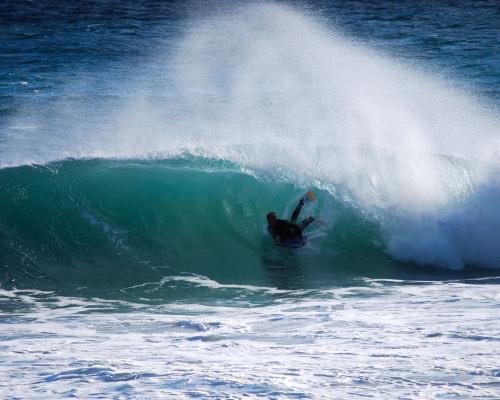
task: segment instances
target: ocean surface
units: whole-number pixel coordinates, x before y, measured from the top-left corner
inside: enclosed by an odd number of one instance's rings
[[[213,398],[330,399],[500,399],[500,4],[496,1],[170,1],[5,1],[0,2],[0,399],[112,398],[117,399]],[[273,210],[286,219],[306,190],[313,190],[318,200],[305,206],[300,217],[314,216],[320,221],[307,228],[308,245],[294,250],[274,246],[266,231],[265,214]]]

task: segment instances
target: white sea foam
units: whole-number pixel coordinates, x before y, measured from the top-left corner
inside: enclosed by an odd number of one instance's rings
[[[54,297],[24,290],[23,296],[32,296],[26,305],[32,308],[35,299],[39,306],[22,313],[1,315],[0,329],[2,356],[0,372],[0,398],[49,399],[69,396],[81,398],[189,398],[197,395],[206,398],[309,398],[316,399],[373,397],[378,398],[497,398],[500,375],[497,362],[499,356],[498,293],[496,285],[453,283],[422,283],[404,284],[384,282],[374,286],[331,289],[321,294],[321,298],[284,298],[266,305],[252,308],[205,306],[194,304],[170,304],[155,306],[130,304],[128,309],[117,303],[115,310],[109,301]]]
[[[248,291],[252,291],[272,293],[288,293],[292,291],[268,287],[257,286],[251,285],[227,284],[222,284],[216,281],[205,276],[198,275],[192,274],[193,275],[173,276],[168,276],[163,278],[160,283],[160,286],[170,281],[182,281],[191,283],[197,286],[201,286],[206,287],[212,289],[242,289]]]

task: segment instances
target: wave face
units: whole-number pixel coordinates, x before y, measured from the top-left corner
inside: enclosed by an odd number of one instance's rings
[[[500,248],[496,234],[500,227],[498,167],[496,160],[500,122],[491,106],[449,83],[350,41],[303,12],[277,4],[255,4],[186,23],[180,37],[152,56],[151,64],[137,70],[138,79],[127,79],[117,99],[72,95],[79,84],[74,82],[60,95],[21,109],[4,129],[0,154],[1,169],[0,240],[5,283],[23,279],[70,282],[76,285],[137,284],[164,275],[163,268],[215,276],[252,277],[257,280],[263,265],[287,265],[299,261],[319,268],[355,270],[364,275],[389,270],[392,260],[456,269],[467,267],[499,268]],[[289,212],[304,189],[314,187],[321,197],[315,212],[327,222],[307,249],[295,256],[275,252],[264,233],[263,217],[271,208]]]
[[[356,266],[356,259],[366,257],[377,248],[372,242],[376,237],[376,228],[353,210],[344,210],[337,218],[339,225],[345,224],[342,236],[332,235],[327,226],[315,229],[308,248],[293,252],[275,248],[265,231],[265,214],[273,208],[282,214],[289,214],[302,193],[291,184],[261,180],[226,161],[186,158],[148,162],[140,161],[73,160],[41,166],[18,167],[0,171],[0,181],[3,189],[0,198],[0,252],[4,269],[3,283],[17,285],[37,283],[107,287],[122,287],[158,280],[167,275],[178,275],[182,272],[207,275],[225,282],[262,282],[267,267],[292,265],[330,266],[333,259],[349,261],[348,265],[338,265],[338,272]],[[320,198],[315,209],[305,207],[303,217],[315,213],[326,217],[335,209],[341,210],[345,207],[323,191],[318,191]],[[346,255],[335,256],[333,249]],[[321,214],[319,204],[326,209]]]
[[[44,165],[9,168],[0,171],[0,252],[3,266],[2,286],[12,287],[116,289],[139,286],[153,282],[160,282],[161,289],[169,291],[162,280],[169,276],[188,282],[200,275],[225,283],[240,283],[266,285],[286,273],[306,286],[340,282],[342,276],[367,276],[391,278],[422,277],[410,268],[391,259],[411,260],[417,249],[422,265],[427,259],[436,260],[434,265],[447,266],[446,261],[459,257],[460,266],[468,262],[473,266],[495,266],[499,249],[492,241],[478,242],[494,233],[496,221],[486,214],[494,208],[498,198],[498,192],[479,191],[436,221],[421,221],[421,225],[408,225],[410,221],[402,219],[398,210],[393,215],[382,209],[379,214],[361,208],[350,200],[348,191],[337,187],[335,194],[320,186],[314,188],[319,200],[303,209],[302,218],[312,214],[324,222],[310,228],[308,246],[298,250],[276,248],[266,233],[265,213],[273,209],[286,218],[305,190],[284,180],[272,180],[223,160],[186,156],[180,158],[153,161],[123,160],[71,160]],[[450,240],[441,247],[431,245],[443,236]],[[440,230],[416,231],[434,223]],[[271,283],[272,287],[288,286],[281,281]],[[471,243],[470,232],[474,233],[477,243]],[[440,274],[436,271],[426,277]]]

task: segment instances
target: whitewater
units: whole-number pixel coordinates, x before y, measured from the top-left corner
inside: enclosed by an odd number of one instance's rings
[[[384,3],[378,8],[364,2],[305,3],[239,2],[119,4],[104,1],[115,10],[109,14],[84,2],[82,8],[63,9],[48,0],[23,11],[8,2],[0,8],[9,21],[0,38],[19,65],[0,80],[0,355],[1,398],[363,398],[495,398],[500,396],[499,348],[500,188],[498,93],[500,63],[484,49],[498,45],[498,19],[490,2],[425,7],[409,2],[400,10]],[[286,218],[305,191],[314,190],[318,201],[304,207],[302,217],[312,215],[324,222],[310,227],[308,245],[298,250],[276,248],[266,233],[265,213],[273,209]],[[470,13],[477,13],[475,31]],[[466,30],[469,41],[459,40]]]

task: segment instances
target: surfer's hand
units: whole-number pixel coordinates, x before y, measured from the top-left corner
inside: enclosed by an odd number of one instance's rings
[[[313,192],[312,191],[308,191],[301,199],[301,202],[302,204],[314,201],[316,200]]]

